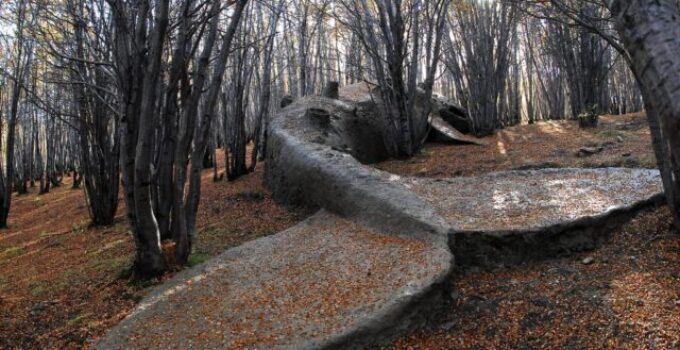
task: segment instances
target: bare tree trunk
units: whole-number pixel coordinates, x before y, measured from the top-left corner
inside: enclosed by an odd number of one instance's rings
[[[607,4],[613,14],[618,31],[630,56],[630,61],[642,89],[653,138],[653,143],[663,180],[668,203],[676,217],[676,226],[680,229],[680,69],[680,16],[680,12],[676,4],[668,0],[607,0]]]
[[[267,139],[267,134],[269,127],[269,117],[271,100],[272,70],[272,60],[274,41],[279,18],[285,4],[284,0],[280,0],[277,8],[272,10],[272,13],[269,19],[269,31],[264,50],[264,58],[262,66],[263,71],[261,80],[262,88],[259,101],[259,112],[257,118],[257,126],[255,132],[254,150],[251,159],[251,171],[254,171],[258,157],[258,153],[263,156],[266,155]]]
[[[15,150],[16,128],[19,111],[19,101],[22,89],[22,83],[25,73],[28,69],[31,54],[24,55],[24,23],[26,19],[26,5],[23,0],[18,3],[19,12],[17,16],[17,36],[16,40],[17,54],[15,61],[14,72],[15,76],[13,80],[12,92],[10,104],[10,112],[7,127],[7,140],[5,144],[5,163],[6,171],[3,178],[2,170],[0,172],[0,228],[6,228],[8,223],[8,218],[11,206],[12,193],[15,176]]]
[[[186,197],[186,203],[180,207],[184,214],[184,226],[179,227],[179,231],[175,232],[176,251],[176,258],[178,262],[185,263],[191,251],[192,243],[195,232],[196,218],[201,190],[202,157],[205,153],[210,133],[209,133],[214,117],[216,107],[232,42],[237,30],[240,20],[248,1],[244,0],[238,0],[225,34],[223,35],[219,53],[205,97],[205,102],[201,111],[200,124],[195,128],[193,138],[194,147],[191,153],[191,172],[189,178],[189,188]],[[183,170],[186,174],[186,165]],[[201,88],[195,88],[200,92]],[[206,64],[210,62],[206,59]]]
[[[154,114],[156,103],[161,64],[161,57],[168,20],[168,12],[169,0],[162,0],[156,4],[150,40],[146,38],[151,9],[149,0],[141,1],[133,31],[128,15],[130,10],[122,0],[117,0],[112,5],[117,41],[116,45],[123,96],[121,96],[121,169],[126,201],[126,208],[135,238],[136,250],[134,269],[136,277],[144,279],[158,275],[165,271],[166,264],[161,248],[160,235],[153,211],[151,199],[151,158],[153,147],[152,140],[155,118]],[[131,48],[135,49],[131,52],[127,51]]]
[[[299,19],[298,37],[299,41],[298,45],[299,73],[299,87],[300,97],[307,95],[308,89],[308,42],[307,38],[308,22],[308,13],[310,5],[309,6],[308,0],[302,0],[298,2],[298,11],[297,15],[302,18]]]

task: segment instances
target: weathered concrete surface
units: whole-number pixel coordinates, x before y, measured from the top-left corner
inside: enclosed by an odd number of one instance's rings
[[[459,132],[466,135],[473,133],[473,123],[467,111],[462,107],[457,105],[450,99],[437,94],[433,94],[432,101],[433,112],[439,115],[445,121],[447,125],[455,129]],[[435,134],[435,139],[437,139],[436,132]]]
[[[348,349],[372,346],[422,322],[442,304],[444,296],[443,286],[452,266],[452,256],[445,246],[432,241],[400,238],[392,235],[384,235],[323,211],[299,225],[276,235],[254,241],[228,251],[204,265],[183,272],[151,293],[132,314],[112,330],[110,334],[95,345],[95,349],[131,349],[152,348],[163,349],[214,348],[237,349],[310,349],[327,348]]]
[[[358,136],[357,132],[347,132],[360,120],[367,120],[360,115],[375,112],[359,110],[372,106],[372,96],[366,87],[352,86],[341,89],[341,100],[310,97],[297,101],[273,119],[269,140],[266,180],[276,199],[283,202],[315,205],[383,231],[399,234],[429,235],[437,239],[445,237],[460,262],[465,264],[516,263],[526,258],[550,256],[567,251],[592,248],[606,235],[607,225],[618,222],[628,212],[657,202],[662,192],[657,172],[645,170],[585,170],[567,169],[493,174],[485,177],[444,180],[418,179],[404,179],[363,165],[356,158],[366,157],[367,152],[361,150],[376,147],[365,142],[371,135]],[[333,116],[321,124],[307,112],[317,108],[328,111]],[[358,129],[375,130],[380,125],[373,122],[371,127]]]
[[[642,169],[609,168],[607,169],[551,169],[528,171],[501,172],[478,177],[465,177],[446,179],[412,178],[403,180],[405,184],[434,207],[448,222],[452,230],[459,231],[494,232],[539,230],[550,226],[584,218],[602,215],[648,199],[662,192],[658,171]]]
[[[423,236],[432,235],[434,239],[443,239],[447,231],[446,222],[432,207],[398,181],[398,177],[364,165],[346,152],[341,150],[332,135],[343,135],[342,126],[334,124],[334,118],[330,118],[330,123],[322,126],[305,113],[310,107],[329,111],[334,115],[345,113],[352,108],[334,100],[311,97],[297,100],[271,121],[265,178],[268,186],[276,199],[283,202],[308,205],[312,204],[343,216],[357,220],[366,225],[391,233]]]
[[[656,170],[611,168],[607,169],[546,169],[542,170],[501,172],[479,177],[440,179],[411,178],[400,180],[434,207],[447,220],[451,234],[450,244],[458,263],[477,265],[514,264],[527,259],[552,256],[574,250],[592,249],[597,243],[605,238],[612,225],[617,225],[632,212],[645,206],[660,203],[663,198],[663,190],[659,174]]]
[[[468,143],[480,145],[487,145],[483,140],[473,137],[468,136],[459,131],[453,127],[448,123],[437,113],[433,113],[430,117],[430,124],[434,130],[438,131],[440,135],[435,139],[446,141],[456,141],[464,143]]]

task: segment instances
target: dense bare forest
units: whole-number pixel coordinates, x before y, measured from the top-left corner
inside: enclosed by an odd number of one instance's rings
[[[267,210],[258,205],[225,210],[271,226],[270,235],[282,228],[260,215],[275,208],[259,182],[265,181],[277,202],[320,208],[384,233],[403,230],[435,232],[433,214],[417,213],[429,197],[408,184],[397,191],[384,186],[397,180],[373,171],[421,175],[437,165],[460,162],[462,170],[442,172],[441,178],[457,178],[470,169],[464,159],[489,145],[489,151],[505,156],[512,143],[518,144],[517,158],[554,149],[564,158],[566,143],[615,129],[614,141],[577,145],[578,157],[587,157],[621,145],[639,150],[649,162],[627,164],[626,168],[657,168],[667,207],[666,223],[680,220],[680,24],[680,3],[669,0],[561,0],[539,1],[501,0],[253,0],[205,1],[181,0],[13,0],[0,2],[0,243],[6,238],[0,271],[31,244],[12,243],[25,229],[23,197],[34,196],[47,204],[67,189],[83,200],[91,230],[120,227],[132,249],[131,280],[164,282],[184,266],[190,266],[204,225],[221,220],[210,203],[221,200],[212,182],[235,187],[256,176],[259,187],[241,192],[238,201],[257,201],[266,196]],[[87,346],[93,339],[56,342],[25,337],[0,342],[0,347]],[[533,131],[571,123],[582,125],[557,138],[524,143]],[[365,163],[365,148],[381,149],[380,165],[332,163],[348,154]],[[395,332],[377,332],[373,325],[361,334],[372,341],[350,345],[362,347],[394,340]],[[328,163],[314,163],[316,148],[304,148],[307,143],[329,147]],[[252,343],[220,343],[225,348],[270,348],[259,340]],[[339,337],[338,343],[296,343],[287,347],[351,346]],[[430,145],[444,137],[481,147],[447,143],[445,152]],[[360,183],[373,176],[381,179],[370,186],[376,193],[361,195]],[[0,337],[14,329],[12,315],[3,316]],[[505,166],[494,155],[486,170],[518,170]],[[527,169],[554,168],[533,158]],[[456,259],[468,257],[459,247],[449,247]],[[635,137],[624,133],[642,122],[644,126]],[[607,116],[638,114],[637,122]],[[116,341],[98,345],[103,348],[129,347]],[[0,277],[0,295],[13,284]],[[464,229],[445,228],[440,234],[457,235]],[[522,140],[502,136],[523,129]],[[429,218],[416,224],[398,221],[404,218]],[[585,195],[573,208],[596,201]],[[565,161],[565,167],[590,167],[584,164]],[[429,152],[442,152],[420,165]],[[384,198],[402,198],[381,207]],[[417,200],[401,191],[415,190]],[[486,160],[467,161],[481,167]],[[45,217],[31,217],[37,226]],[[403,207],[396,215],[388,211]],[[638,181],[630,188],[643,188]]]

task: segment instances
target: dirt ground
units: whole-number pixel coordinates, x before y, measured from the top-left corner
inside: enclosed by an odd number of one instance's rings
[[[403,337],[388,348],[401,350],[410,349],[601,349],[680,349],[680,236],[671,227],[671,213],[665,206],[640,213],[612,234],[611,240],[596,250],[559,258],[489,271],[461,269],[451,283],[453,302],[442,309],[442,314],[437,321],[425,329]]]
[[[470,176],[504,170],[557,167],[631,167],[656,168],[656,162],[651,145],[651,138],[645,114],[631,114],[622,116],[604,116],[600,118],[600,126],[595,129],[580,129],[576,121],[551,121],[513,127],[484,138],[487,146],[467,145],[456,145],[449,143],[429,143],[414,157],[408,161],[390,160],[376,165],[376,167],[398,175],[430,177],[439,178],[461,176]],[[592,148],[598,151],[601,146],[602,152],[588,156],[578,156],[580,148]]]
[[[10,219],[10,228],[0,232],[0,348],[43,349],[82,348],[130,313],[139,300],[147,293],[152,285],[170,277],[172,272],[148,285],[134,284],[123,273],[130,268],[133,257],[133,240],[124,216],[124,204],[121,196],[116,223],[111,227],[93,228],[88,226],[89,219],[83,190],[72,190],[67,178],[64,185],[44,195],[37,195],[34,188],[30,194],[14,198]],[[199,230],[194,252],[190,259],[192,264],[197,264],[229,248],[260,237],[278,232],[295,224],[308,214],[301,211],[290,211],[274,203],[262,185],[263,166],[259,165],[256,172],[233,182],[212,182],[212,170],[205,170],[198,222]]]
[[[453,302],[442,309],[441,315],[429,327],[400,338],[388,349],[680,349],[680,237],[671,224],[672,218],[667,206],[642,211],[612,233],[609,241],[594,251],[488,271],[471,268],[460,268],[450,285]],[[656,167],[644,114],[622,116],[605,116],[599,129],[581,131],[575,122],[552,122],[514,127],[486,139],[488,147],[430,144],[414,159],[406,162],[390,161],[377,165],[383,169],[403,175],[441,177],[478,174],[492,171],[540,167]],[[602,152],[588,157],[578,157],[580,147],[603,147]]]

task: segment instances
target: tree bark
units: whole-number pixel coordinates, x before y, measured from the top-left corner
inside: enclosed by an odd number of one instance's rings
[[[606,2],[615,20],[617,29],[630,56],[630,61],[642,90],[653,139],[653,144],[663,181],[668,203],[674,214],[676,227],[680,228],[680,143],[680,40],[680,12],[676,4],[668,0],[607,0]]]

